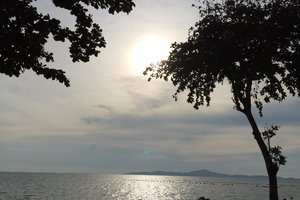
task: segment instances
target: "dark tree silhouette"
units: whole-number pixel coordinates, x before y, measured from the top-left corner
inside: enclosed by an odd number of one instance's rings
[[[268,197],[272,200],[278,200],[277,177],[279,166],[285,164],[286,160],[282,155],[280,146],[271,147],[270,139],[274,136],[279,127],[272,126],[263,131],[260,130],[253,115],[251,107],[253,103],[262,118],[263,103],[268,103],[272,100],[281,102],[290,94],[294,96],[300,96],[300,0],[228,0],[223,3],[210,0],[205,0],[203,6],[199,6],[200,20],[190,29],[188,38],[186,42],[172,44],[172,50],[167,60],[163,60],[156,65],[150,65],[143,74],[149,75],[149,82],[152,78],[169,80],[177,87],[174,97],[177,101],[177,95],[184,91],[188,91],[187,102],[193,104],[195,109],[205,105],[209,106],[212,94],[217,84],[230,83],[234,108],[245,115],[252,128],[254,137],[262,153],[266,166],[269,178],[270,192]]]
[[[92,15],[88,13],[87,7],[92,7],[96,9],[107,9],[110,14],[122,12],[129,13],[135,5],[132,0],[52,0],[53,4],[58,7],[68,10],[76,19],[76,24],[73,31],[70,27],[61,27],[59,19],[51,18],[49,14],[45,14],[38,13],[37,8],[32,5],[32,0],[0,0],[0,72],[9,76],[18,76],[26,70],[31,69],[38,75],[42,75],[46,78],[56,80],[69,86],[69,82],[63,70],[59,69],[48,68],[45,63],[54,62],[53,53],[45,50],[45,45],[52,34],[54,40],[64,42],[68,40],[70,44],[69,52],[73,62],[81,61],[85,62],[89,61],[90,56],[98,56],[100,49],[105,47],[106,43],[102,35],[102,31],[99,25],[93,22]]]

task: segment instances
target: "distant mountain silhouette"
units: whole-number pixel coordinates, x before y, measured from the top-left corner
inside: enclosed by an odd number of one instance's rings
[[[201,170],[199,170],[188,172],[180,172],[162,171],[144,172],[131,172],[126,174],[131,175],[152,175],[171,176],[191,176],[204,177],[208,177],[227,178],[255,178],[266,179],[269,177],[265,176],[260,176],[256,175],[252,176],[244,175],[231,175],[213,172],[205,169]],[[288,179],[292,179],[294,178],[290,178]],[[280,178],[282,177],[277,177]]]

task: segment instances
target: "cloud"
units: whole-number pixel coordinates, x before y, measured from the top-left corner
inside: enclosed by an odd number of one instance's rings
[[[98,104],[100,105],[95,106],[106,111],[111,115],[114,114],[114,109],[112,107],[102,104]]]
[[[95,131],[88,134],[88,137],[94,138],[93,141],[97,141],[97,138],[104,137],[113,143],[114,148],[123,148],[123,151],[128,148],[136,149],[139,152],[144,152],[145,156],[155,150],[155,155],[153,158],[165,158],[166,163],[170,162],[186,169],[196,168],[192,166],[221,166],[230,168],[229,173],[243,169],[245,173],[265,174],[263,161],[258,147],[253,137],[251,129],[245,117],[237,111],[232,109],[227,103],[222,104],[228,107],[220,109],[216,106],[195,110],[185,102],[163,102],[159,108],[151,107],[144,109],[133,107],[133,110],[116,113],[108,119],[102,116],[86,117]],[[266,122],[276,122],[284,124],[279,134],[272,142],[273,145],[281,145],[283,148],[283,153],[291,159],[291,163],[297,162],[294,153],[299,151],[299,125],[295,123],[300,117],[297,109],[293,109],[298,103],[287,102],[285,109],[276,104],[270,104],[265,107],[265,115],[262,119],[257,115],[257,120],[262,127],[266,125]],[[143,95],[131,93],[129,89],[128,94],[141,99],[147,99]],[[105,136],[100,132],[96,131],[100,127],[107,127]],[[177,160],[169,160],[167,156],[173,155]],[[171,165],[156,164],[156,166],[166,167]],[[283,170],[282,175],[287,174],[289,170]],[[155,97],[159,100],[164,97],[159,95]],[[236,167],[232,167],[233,163],[239,163]],[[222,171],[221,167],[216,167],[217,170]],[[283,119],[279,116],[287,116]]]
[[[263,119],[265,119],[265,121],[269,121],[271,123],[275,123],[279,125],[286,126],[299,126],[300,112],[300,108],[299,103],[300,105],[300,100],[299,98],[295,98],[289,97],[291,98],[288,98],[284,101],[280,103],[274,102],[276,103],[266,104],[265,105],[263,109],[264,115]]]

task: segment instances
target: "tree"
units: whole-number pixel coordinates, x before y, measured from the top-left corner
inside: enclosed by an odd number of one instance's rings
[[[188,91],[187,102],[192,104],[196,110],[201,106],[210,105],[211,95],[218,84],[228,83],[231,87],[232,100],[235,109],[245,115],[252,129],[253,134],[263,156],[268,173],[270,190],[269,195],[270,200],[278,200],[277,179],[277,174],[280,165],[284,165],[286,161],[279,146],[271,147],[270,140],[276,133],[278,126],[272,126],[263,131],[258,126],[252,111],[252,105],[256,106],[261,118],[264,103],[268,103],[273,100],[280,102],[286,99],[287,95],[300,96],[300,0],[228,0],[223,3],[207,0],[199,7],[200,20],[190,29],[188,38],[186,42],[172,43],[172,49],[167,59],[151,65],[145,70],[144,74],[149,76],[149,82],[152,78],[170,80],[177,88],[173,97],[177,100],[178,94],[184,91]]]
[[[0,73],[10,76],[18,76],[26,70],[32,69],[38,75],[42,75],[46,78],[56,80],[69,86],[70,84],[63,70],[59,69],[48,68],[47,63],[54,61],[53,54],[45,49],[45,45],[50,35],[57,41],[65,42],[67,39],[70,43],[69,52],[73,62],[81,61],[85,62],[89,61],[90,56],[97,56],[101,50],[98,49],[106,47],[106,43],[102,35],[102,31],[99,25],[93,22],[92,15],[88,13],[87,7],[92,7],[96,9],[107,9],[110,14],[122,12],[129,13],[135,5],[132,0],[52,0],[53,4],[57,7],[65,9],[69,11],[71,15],[75,16],[76,20],[75,31],[68,27],[61,27],[59,19],[51,18],[49,14],[45,14],[38,13],[37,8],[32,5],[32,2],[37,0],[0,0],[0,7]]]

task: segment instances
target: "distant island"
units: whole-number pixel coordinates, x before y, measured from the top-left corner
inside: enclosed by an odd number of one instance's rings
[[[206,177],[227,178],[248,178],[265,179],[269,178],[267,176],[259,175],[254,175],[250,176],[246,175],[231,175],[214,172],[204,169],[202,170],[198,170],[187,172],[180,172],[162,171],[143,172],[135,172],[125,173],[128,175],[152,175],[171,176],[187,176]],[[286,178],[278,177],[280,179],[286,179]],[[289,179],[296,179],[294,178],[288,178]]]

